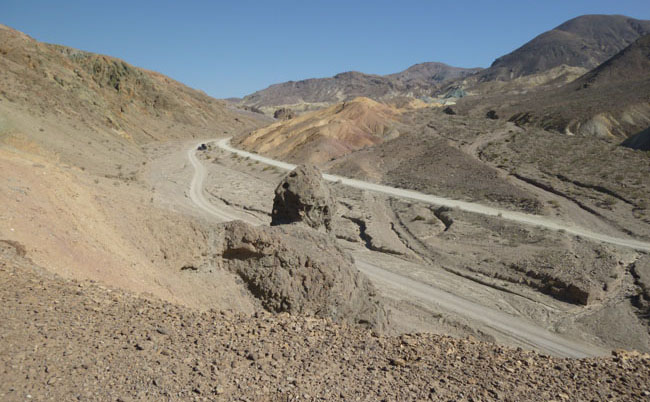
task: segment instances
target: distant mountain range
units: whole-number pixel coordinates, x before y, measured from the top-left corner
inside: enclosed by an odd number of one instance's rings
[[[425,97],[462,87],[470,89],[482,83],[516,81],[513,85],[520,91],[550,83],[562,84],[572,80],[581,74],[598,66],[625,48],[640,37],[650,33],[650,20],[640,20],[618,15],[585,15],[570,20],[549,31],[543,33],[512,52],[496,59],[488,69],[472,68],[466,69],[433,62],[417,64],[401,72],[383,76],[352,72],[342,73],[332,77],[279,83],[244,97],[240,104],[249,107],[253,107],[271,115],[278,107],[288,107],[299,112],[326,107],[334,103],[362,96],[377,100],[385,100],[394,97]],[[503,86],[488,86],[487,91],[501,90]]]
[[[366,97],[378,100],[399,96],[407,96],[418,97],[430,94],[444,83],[471,75],[482,69],[476,68],[459,68],[436,62],[416,64],[401,72],[384,76],[352,72],[341,73],[329,78],[317,78],[276,84],[247,96],[240,102],[244,105],[260,109],[268,114],[272,114],[273,110],[281,106],[301,111],[325,107],[337,102],[353,99],[357,97]]]

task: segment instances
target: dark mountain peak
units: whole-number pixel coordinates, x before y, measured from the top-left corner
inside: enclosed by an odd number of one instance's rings
[[[592,14],[587,14],[572,18],[557,26],[554,30],[561,30],[571,32],[578,32],[588,30],[599,24],[620,24],[625,23],[629,20],[634,20],[629,17],[622,15]]]
[[[404,82],[411,81],[424,81],[432,84],[452,79],[462,78],[475,73],[481,70],[481,68],[463,68],[455,67],[439,62],[426,62],[413,65],[406,69],[398,73],[388,75],[387,77],[394,78]]]
[[[508,80],[522,76],[543,72],[562,65],[592,69],[616,54],[634,41],[640,36],[650,34],[650,20],[638,20],[620,15],[584,15],[572,19],[549,31],[543,33],[514,51],[495,60],[491,67],[483,72],[481,77],[482,81],[495,80]]]

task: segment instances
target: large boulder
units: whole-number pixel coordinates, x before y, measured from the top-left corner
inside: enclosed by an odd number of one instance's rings
[[[225,267],[240,276],[252,294],[261,301],[263,307],[272,312],[281,312],[330,318],[335,321],[362,325],[378,330],[384,329],[387,323],[387,314],[377,298],[374,286],[355,268],[353,258],[340,248],[333,236],[295,225],[271,227],[249,225],[240,221],[224,223],[221,250]]]
[[[323,178],[319,169],[312,165],[301,165],[285,176],[276,189],[272,213],[272,226],[299,223],[304,224],[314,229],[324,231],[331,231],[333,218],[336,208],[336,202],[330,191],[329,187]]]

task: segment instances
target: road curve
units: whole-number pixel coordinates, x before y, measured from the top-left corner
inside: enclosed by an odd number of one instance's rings
[[[520,317],[516,317],[511,315],[476,303],[428,284],[425,284],[383,268],[357,257],[355,261],[358,269],[366,275],[371,281],[423,301],[429,305],[434,305],[451,312],[482,323],[519,344],[554,356],[578,358],[605,355],[607,351],[589,344],[575,342],[564,338]],[[206,174],[206,169],[196,157],[197,144],[188,150],[187,155],[195,170],[190,187],[190,199],[200,208],[223,221],[235,220],[240,218],[221,210],[213,205],[204,197],[202,185]],[[280,162],[282,168],[293,169],[292,165]]]
[[[206,169],[196,156],[196,150],[198,145],[191,148],[187,151],[187,156],[194,169],[194,174],[190,183],[189,196],[192,202],[200,208],[223,221],[230,221],[240,219],[239,217],[228,213],[216,207],[206,199],[203,192],[204,188],[203,183],[207,175],[207,171]]]
[[[323,174],[324,179],[333,182],[338,182],[354,188],[376,192],[396,197],[418,201],[438,206],[444,206],[478,214],[493,216],[523,224],[542,227],[556,231],[561,231],[600,242],[622,246],[642,251],[650,252],[650,243],[634,239],[615,237],[591,231],[581,227],[541,216],[516,212],[475,203],[457,200],[421,193],[416,191],[397,188],[335,175]],[[272,166],[287,170],[294,170],[296,165],[276,160],[234,148],[229,143],[230,137],[213,141],[222,149]]]

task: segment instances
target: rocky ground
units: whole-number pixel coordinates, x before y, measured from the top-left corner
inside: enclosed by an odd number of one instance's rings
[[[361,328],[335,324],[328,320],[281,315],[259,314],[252,316],[210,310],[203,313],[157,300],[148,300],[94,283],[66,280],[46,272],[21,254],[21,249],[0,241],[0,299],[4,308],[0,311],[0,399],[8,401],[45,400],[327,400],[646,400],[650,394],[650,356],[619,351],[609,358],[573,360],[553,358],[517,349],[510,349],[470,339],[455,339],[443,336],[417,334],[395,337],[383,336]]]
[[[605,359],[565,360],[480,342],[476,338],[511,345],[529,344],[483,320],[468,317],[411,293],[405,282],[372,284],[356,270],[348,253],[401,279],[455,296],[464,307],[483,308],[496,316],[584,346],[584,356],[619,347],[650,351],[648,256],[631,250],[597,244],[561,233],[506,223],[497,219],[397,200],[333,185],[336,204],[307,202],[297,219],[318,222],[314,231],[272,218],[274,190],[285,172],[208,147],[198,155],[209,171],[205,193],[212,205],[252,224],[288,223],[280,227],[257,227],[244,223],[218,225],[212,215],[193,204],[188,189],[195,171],[187,156],[201,138],[243,134],[270,122],[259,114],[240,111],[156,73],[144,71],[112,58],[38,42],[0,25],[0,81],[0,205],[0,303],[0,400],[123,400],[190,399],[259,400],[338,399],[346,400],[643,399],[650,397],[648,356],[622,352]],[[399,136],[326,164],[332,171],[398,186],[550,216],[613,235],[647,236],[647,153],[620,149],[598,139],[557,137],[517,126],[468,103],[455,115],[424,107],[401,115]],[[457,336],[406,335],[423,331]],[[375,127],[375,119],[360,119]]]
[[[620,229],[638,237],[649,238],[650,234],[649,198],[650,178],[646,173],[650,167],[650,156],[647,152],[629,149],[599,138],[587,138],[548,132],[532,128],[509,135],[508,140],[489,143],[481,152],[481,158],[505,170],[514,176],[535,186],[554,193],[563,198],[571,201],[582,209]],[[557,203],[549,203],[550,208],[562,210]],[[573,152],[564,152],[571,148]]]

